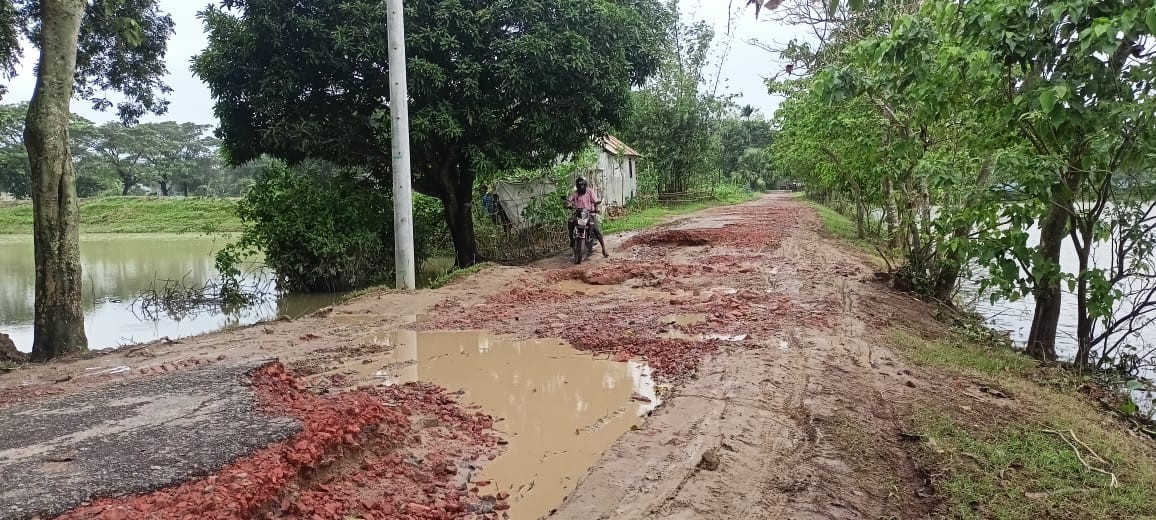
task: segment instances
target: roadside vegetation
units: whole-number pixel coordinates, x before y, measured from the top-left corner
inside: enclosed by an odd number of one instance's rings
[[[918,438],[914,459],[945,501],[942,508],[948,519],[1090,518],[1095,519],[1136,519],[1156,516],[1156,429],[1137,430],[1119,407],[1125,402],[1093,381],[1056,367],[1041,366],[1039,362],[974,327],[957,326],[945,338],[925,339],[910,331],[895,329],[886,334],[886,342],[913,363],[940,376],[943,384],[918,397],[907,419],[911,428],[905,433]]]
[[[805,183],[808,197],[850,218],[850,224],[825,217],[838,235],[866,243],[887,260],[893,287],[951,305],[963,279],[975,280],[983,298],[1013,301],[1031,297],[1034,313],[1023,349],[1036,360],[1064,362],[1080,374],[1110,373],[1126,383],[1120,388],[1152,386],[1156,347],[1145,335],[1156,313],[1156,133],[1154,121],[1156,65],[1156,8],[1150,3],[1106,3],[1089,0],[1050,1],[988,0],[965,2],[938,1],[835,5],[831,22],[793,1],[774,13],[789,22],[814,26],[821,39],[818,46],[794,41],[779,51],[795,65],[769,85],[786,98],[774,118],[779,131],[770,147],[773,167]],[[1063,299],[1075,300],[1075,340],[1067,342],[1058,334]],[[1063,266],[1061,256],[1076,259]]]
[[[152,197],[117,197],[88,198],[80,201],[80,233],[230,233],[241,231],[241,221],[237,214],[237,201],[233,199],[214,198]],[[32,202],[14,202],[0,202],[0,234],[31,234],[33,226]]]

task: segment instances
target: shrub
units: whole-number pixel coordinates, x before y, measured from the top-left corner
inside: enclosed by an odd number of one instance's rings
[[[259,250],[264,253],[266,263],[277,275],[280,289],[291,292],[324,292],[343,291],[382,283],[393,276],[393,215],[389,187],[377,183],[361,169],[341,168],[325,162],[309,161],[294,166],[274,161],[263,168],[256,182],[239,204],[238,210],[244,226],[241,238],[218,254],[218,269],[227,279],[240,277],[238,265],[244,254]],[[414,203],[416,260],[420,263],[433,245],[444,243],[445,231],[439,200],[415,195]],[[223,286],[237,288],[237,284],[226,281]]]

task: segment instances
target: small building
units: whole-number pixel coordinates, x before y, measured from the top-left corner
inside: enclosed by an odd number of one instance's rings
[[[607,207],[622,207],[637,194],[637,161],[642,155],[613,136],[609,135],[594,140],[599,147],[599,153],[597,167],[588,180],[602,198]]]

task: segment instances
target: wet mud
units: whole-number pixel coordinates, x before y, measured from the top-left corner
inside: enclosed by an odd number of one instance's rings
[[[273,373],[269,405],[304,425],[301,432],[205,477],[143,496],[93,502],[69,518],[302,518],[326,520],[504,518],[734,519],[927,517],[902,446],[892,446],[888,420],[914,390],[892,375],[909,369],[878,343],[877,333],[911,302],[882,295],[870,282],[871,266],[819,236],[817,219],[806,206],[782,195],[739,206],[709,210],[655,230],[642,231],[621,242],[610,236],[611,257],[571,267],[562,259],[526,268],[494,267],[440,289],[407,294],[381,290],[314,316],[186,340],[184,344],[149,346],[150,355],[138,358],[123,353],[21,370],[0,379],[0,413],[14,402],[95,389],[118,378],[152,377],[157,372],[278,355],[289,369]],[[831,431],[842,424],[869,425],[884,462],[874,463],[831,444]],[[88,374],[125,365],[124,373]]]
[[[537,518],[557,507],[585,473],[621,434],[638,425],[644,416],[660,403],[649,367],[642,363],[597,359],[558,340],[515,341],[479,331],[438,332],[380,331],[361,338],[359,342],[387,345],[389,350],[336,373],[374,379],[390,386],[422,380],[445,388],[457,395],[459,403],[494,417],[495,427],[504,445],[500,454],[471,475],[472,482],[483,491],[508,498],[510,518]]]

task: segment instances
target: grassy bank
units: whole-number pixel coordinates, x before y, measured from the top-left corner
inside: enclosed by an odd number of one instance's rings
[[[940,384],[924,388],[899,420],[905,436],[917,441],[906,445],[917,467],[928,479],[939,505],[936,513],[950,519],[1156,519],[1156,441],[1113,413],[1120,397],[1112,390],[1061,367],[1040,365],[979,323],[964,323],[927,333],[929,337],[898,328],[885,333],[885,343]],[[869,243],[859,240],[852,220],[827,207],[812,202],[827,234],[878,255]]]
[[[235,210],[236,202],[228,199],[131,197],[109,197],[82,200],[80,208],[82,233],[172,233],[195,232],[237,232],[242,226]],[[0,234],[30,234],[32,230],[32,203],[27,201],[0,203]]]
[[[1006,347],[968,340],[966,334],[955,334],[953,339],[927,340],[906,332],[892,331],[885,337],[889,344],[913,363],[943,375],[944,388],[930,390],[924,401],[914,406],[908,418],[912,431],[921,440],[915,454],[916,463],[929,475],[943,503],[942,509],[947,518],[970,519],[1078,518],[1097,519],[1127,519],[1156,518],[1156,441],[1132,430],[1086,395],[1102,395],[1102,391],[1063,369],[1040,367],[1035,361]],[[978,398],[950,386],[965,381],[982,389]]]

